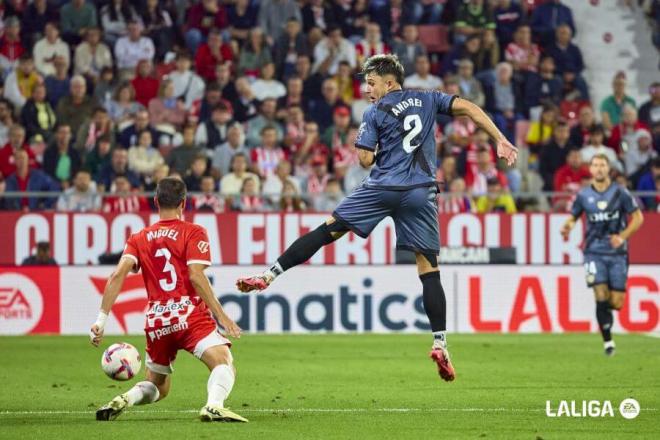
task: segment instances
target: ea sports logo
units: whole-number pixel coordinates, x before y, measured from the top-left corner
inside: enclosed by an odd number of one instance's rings
[[[43,301],[41,292],[37,285],[28,277],[16,273],[0,274],[0,334],[24,334],[30,332],[40,320],[43,312]]]
[[[640,411],[640,405],[638,401],[632,398],[627,398],[622,401],[619,407],[619,411],[622,417],[626,419],[634,419],[639,415]]]

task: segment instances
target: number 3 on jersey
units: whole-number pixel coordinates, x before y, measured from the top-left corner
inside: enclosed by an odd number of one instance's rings
[[[422,122],[420,116],[416,114],[412,114],[405,117],[403,123],[403,127],[406,132],[406,134],[403,139],[403,148],[406,153],[411,153],[415,150],[420,146],[419,144],[415,145],[410,145],[416,136],[420,134],[422,130]]]
[[[170,251],[166,248],[161,248],[156,251],[155,256],[158,257],[165,257],[165,264],[163,270],[164,273],[169,273],[170,277],[170,281],[165,278],[159,279],[160,286],[164,291],[169,292],[174,290],[177,284],[177,275],[175,267],[170,263],[171,255]]]

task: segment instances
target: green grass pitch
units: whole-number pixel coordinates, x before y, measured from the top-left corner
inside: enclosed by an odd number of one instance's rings
[[[0,337],[0,438],[99,439],[327,439],[600,439],[660,439],[660,340],[640,335],[617,336],[618,352],[614,358],[605,358],[598,335],[571,335],[450,335],[450,347],[458,377],[454,384],[441,381],[427,355],[430,339],[428,335],[322,335],[244,336],[232,348],[239,375],[227,406],[250,419],[250,424],[203,424],[196,419],[196,413],[205,401],[207,374],[205,367],[186,352],[178,353],[170,396],[158,404],[132,408],[114,422],[95,422],[93,410],[135,382],[114,382],[105,377],[100,368],[101,349],[92,348],[85,337]],[[612,400],[615,418],[548,418],[545,413],[545,400],[551,400],[555,409],[560,400]],[[627,420],[618,415],[618,402],[627,397],[635,397],[644,409],[636,419]],[[102,346],[125,339],[143,350],[143,337],[107,337]]]

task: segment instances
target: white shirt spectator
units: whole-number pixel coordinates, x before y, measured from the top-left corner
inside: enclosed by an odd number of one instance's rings
[[[190,109],[190,108],[194,102],[202,99],[205,91],[205,82],[195,73],[189,70],[184,72],[176,70],[167,75],[172,82],[174,87],[174,97],[184,97],[186,109]]]
[[[50,43],[45,36],[36,43],[33,49],[33,57],[35,65],[37,71],[44,76],[55,75],[55,68],[52,61],[55,56],[60,56],[66,59],[68,66],[70,63],[70,52],[68,44],[59,38],[54,43]]]
[[[221,186],[220,191],[223,196],[236,196],[240,194],[244,179],[251,178],[255,181],[256,191],[258,194],[260,190],[260,181],[259,177],[255,174],[250,172],[246,172],[240,177],[233,172],[226,175],[221,179],[220,186]]]
[[[276,175],[271,175],[267,177],[264,183],[262,192],[264,197],[269,198],[272,202],[277,203],[279,202],[283,188],[283,183],[281,179]],[[301,187],[300,183],[296,177],[291,176],[287,176],[286,179],[295,189],[297,194],[301,194]]]
[[[330,75],[335,75],[337,72],[339,64],[342,60],[348,62],[351,68],[355,69],[357,65],[357,60],[355,47],[351,44],[349,40],[342,38],[339,48],[336,52],[334,57],[331,62],[327,72]],[[318,42],[314,49],[314,57],[315,61],[313,67],[313,71],[317,72],[319,68],[330,54],[329,41],[327,37]]]
[[[284,85],[280,82],[276,80],[265,80],[260,78],[254,81],[251,87],[254,94],[257,100],[262,101],[267,98],[271,98],[278,99],[286,95],[286,89]]]
[[[164,160],[158,149],[151,147],[146,148],[143,146],[134,146],[128,149],[128,167],[133,171],[142,175],[151,175],[156,168],[164,164]]]
[[[67,189],[58,199],[57,204],[57,211],[79,212],[98,211],[101,207],[101,201],[102,197],[97,193],[95,182],[91,182],[87,192],[80,192],[75,186]]]
[[[4,88],[3,93],[4,97],[8,99],[17,109],[21,109],[24,105],[27,100],[27,98],[23,96],[19,87],[17,79],[17,69],[13,69],[7,77],[4,84]]]
[[[598,146],[588,145],[581,149],[582,162],[589,164],[593,156],[597,154],[604,154],[608,158],[611,165],[615,169],[619,172],[623,172],[623,167],[621,163],[618,159],[616,153],[613,149],[603,145]]]
[[[404,88],[411,89],[436,90],[443,86],[442,80],[437,76],[430,74],[426,75],[423,79],[419,74],[415,73],[405,78],[403,85]]]
[[[84,75],[90,73],[98,76],[104,67],[113,67],[113,60],[111,52],[106,44],[99,42],[93,52],[90,43],[84,42],[76,47],[74,58],[74,66],[76,74]]]
[[[139,61],[144,59],[153,60],[155,53],[155,48],[151,39],[147,37],[141,37],[136,41],[131,41],[128,36],[117,39],[115,47],[115,57],[117,61],[117,67],[120,69],[134,69],[137,65]]]

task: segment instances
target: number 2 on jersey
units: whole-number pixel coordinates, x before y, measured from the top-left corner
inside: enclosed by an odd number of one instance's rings
[[[406,153],[411,153],[420,146],[419,144],[415,145],[411,145],[411,143],[416,136],[422,131],[422,122],[420,116],[416,114],[412,114],[405,117],[403,123],[403,127],[406,132],[406,134],[403,139],[403,148]]]
[[[159,279],[160,286],[164,291],[169,292],[174,290],[176,286],[177,282],[177,275],[175,267],[170,263],[171,255],[169,249],[165,248],[158,248],[155,254],[156,257],[165,257],[165,264],[163,270],[164,273],[170,273],[170,281],[165,278]]]

